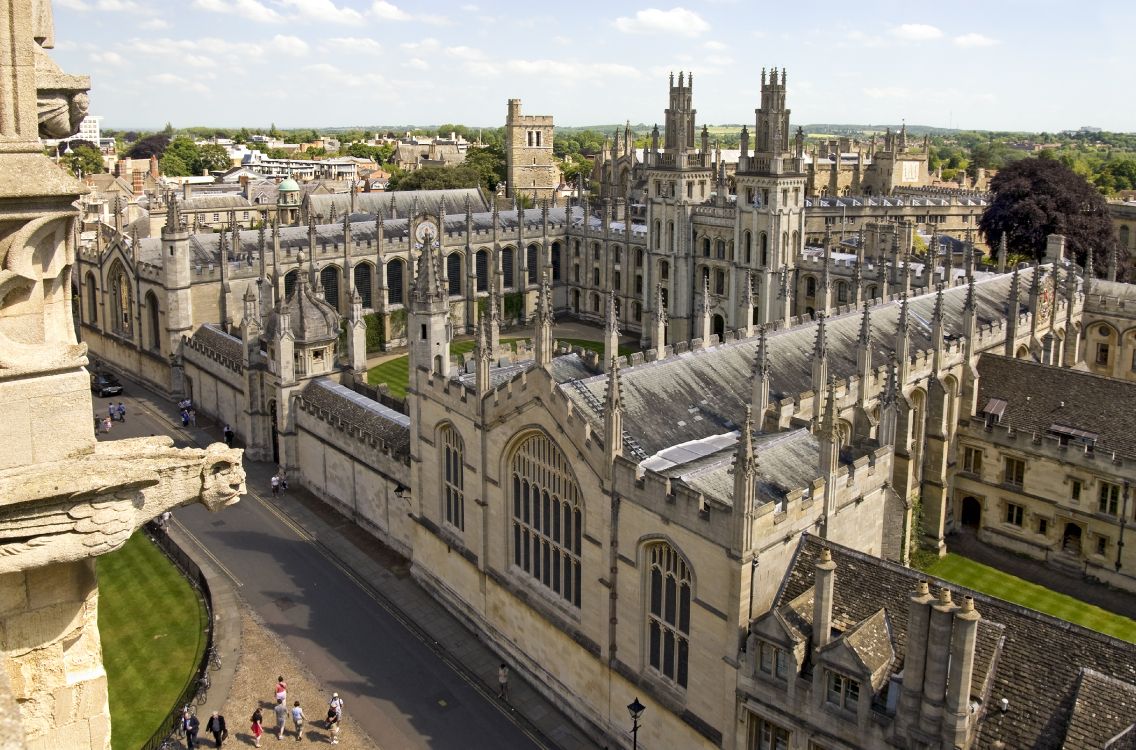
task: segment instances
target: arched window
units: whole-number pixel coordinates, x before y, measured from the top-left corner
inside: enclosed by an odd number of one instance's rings
[[[633,302],[633,320],[637,321],[641,321],[642,317],[642,305],[638,302]]]
[[[635,264],[636,268],[642,268],[644,260],[644,251],[641,249],[636,249],[635,254]]]
[[[593,286],[600,286],[600,269],[596,266],[593,270]]]
[[[582,517],[579,489],[566,458],[557,446],[542,432],[527,438],[517,447],[510,460],[512,478],[513,538],[513,564],[576,608],[580,606]]]
[[[816,280],[812,277],[806,277],[806,289],[805,296],[810,298],[815,296],[816,292]]]
[[[339,309],[339,268],[334,265],[330,265],[320,270],[320,280],[324,290],[324,296],[326,301],[335,308]]]
[[[112,269],[110,286],[112,310],[111,321],[111,328],[116,334],[128,338],[133,338],[133,309],[134,301],[132,289],[128,278],[122,266],[116,263]]]
[[[750,231],[746,230],[743,234],[744,260],[745,264],[750,264],[752,261],[752,236]]]
[[[593,260],[598,261],[600,260],[601,251],[600,250],[600,243],[594,241],[593,246]]]
[[[648,631],[648,657],[650,667],[667,679],[684,688],[687,686],[690,624],[691,576],[685,560],[668,543],[660,542],[646,548],[649,596],[647,617]]]
[[[720,239],[716,241],[716,257],[719,259],[725,259],[726,251],[726,244],[724,240]]]
[[[373,308],[373,266],[369,263],[359,263],[353,270],[354,283],[356,292],[359,294],[363,308]]]
[[[764,232],[760,232],[760,244],[761,264],[764,268],[768,266],[768,235]]]
[[[557,242],[552,244],[551,253],[552,275],[552,281],[559,281],[561,277],[560,264],[560,244]]]
[[[476,292],[484,292],[488,291],[488,251],[484,249],[477,251],[475,258]]]
[[[848,294],[848,290],[847,285],[843,282],[839,282],[837,286],[837,299],[839,303],[843,303],[847,302]]]
[[[643,279],[642,275],[637,274],[635,277],[635,295],[642,295],[643,291]]]
[[[709,238],[703,238],[702,247],[702,251],[703,257],[710,257],[711,249],[711,242]]]
[[[526,254],[527,274],[527,284],[536,284],[538,281],[538,247],[534,244],[530,244],[527,248]]]
[[[454,252],[447,255],[446,261],[448,294],[452,296],[462,294],[462,271],[463,263],[462,254],[458,252]]]
[[[792,243],[790,247],[790,252],[794,254],[794,255],[800,252],[800,239],[798,231],[794,230],[792,234]]]
[[[152,291],[147,293],[145,299],[147,318],[146,344],[151,351],[160,352],[161,348],[160,325],[160,314],[158,302],[156,295]]]
[[[504,248],[501,252],[501,264],[503,279],[503,288],[510,289],[514,287],[514,252],[512,248]]]
[[[87,323],[93,326],[98,324],[98,304],[96,283],[93,273],[88,272],[85,279],[84,288],[84,293],[86,300]]]
[[[621,272],[617,270],[612,272],[612,289],[617,291],[621,290]]]
[[[573,282],[578,284],[580,281],[580,266],[577,264],[573,264]]]
[[[669,279],[669,263],[666,261],[661,261],[659,267],[660,278],[663,280]]]
[[[661,220],[655,220],[653,226],[653,240],[655,249],[660,249],[661,245]]]
[[[442,448],[441,454],[442,462],[441,470],[443,489],[443,510],[445,522],[460,531],[464,531],[464,484],[463,441],[455,428],[447,424],[441,428],[438,443]]]
[[[618,264],[622,263],[622,248],[618,245],[613,246],[613,263]]]
[[[599,313],[599,296],[593,292],[590,296],[591,298],[591,308],[593,313]]]
[[[725,295],[725,289],[726,275],[724,271],[719,269],[715,271],[715,293],[719,295]]]
[[[299,270],[293,269],[285,274],[284,281],[284,293],[286,299],[291,296],[296,285],[299,273]]]
[[[387,276],[388,304],[394,305],[399,304],[403,304],[404,299],[403,292],[404,266],[402,259],[394,259],[387,264]]]

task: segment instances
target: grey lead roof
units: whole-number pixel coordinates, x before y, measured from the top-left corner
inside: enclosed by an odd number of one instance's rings
[[[393,455],[404,458],[409,455],[410,437],[409,417],[391,409],[326,378],[319,378],[308,383],[302,390],[302,397],[304,401],[327,411],[333,416],[382,441],[390,450]]]
[[[461,213],[464,217],[466,199],[470,201],[474,213],[488,212],[491,206],[478,188],[459,189],[400,191],[373,193],[358,193],[353,197],[354,212],[372,214],[380,212],[387,217],[391,217],[391,205],[393,201],[398,216],[404,218],[416,207],[416,211],[437,215],[443,197],[446,203],[447,213]],[[332,205],[339,216],[351,210],[352,196],[348,193],[314,194],[307,198],[307,211],[324,218],[330,217]]]
[[[674,445],[731,431],[744,421],[744,407],[749,403],[754,359],[758,341],[757,337],[620,369],[624,430],[649,455]],[[768,334],[771,363],[771,401],[812,390],[811,367],[817,325],[815,321]],[[857,372],[856,352],[862,311],[855,311],[827,319],[828,371],[834,377],[842,380]],[[895,348],[899,302],[889,302],[871,308],[871,347],[874,367],[885,366]],[[1010,275],[1002,275],[976,282],[977,317],[979,327],[1006,317]],[[931,293],[909,299],[909,334],[912,352],[931,348],[931,324],[936,294]],[[602,404],[606,385],[606,376],[600,375],[580,381],[580,385],[561,385],[562,390],[597,427],[602,423],[602,415],[578,389],[583,386]],[[944,291],[944,335],[947,340],[962,335],[966,286],[959,286]],[[1032,269],[1021,273],[1020,289],[1024,303]]]

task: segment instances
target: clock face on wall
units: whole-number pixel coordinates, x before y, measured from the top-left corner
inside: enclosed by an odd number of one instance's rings
[[[438,235],[437,225],[433,221],[427,220],[423,220],[418,223],[415,232],[416,239],[421,243],[425,243],[428,239],[435,239]]]

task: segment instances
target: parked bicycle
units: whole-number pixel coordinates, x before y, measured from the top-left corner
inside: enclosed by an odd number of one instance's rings
[[[210,646],[208,654],[208,663],[210,668],[215,671],[220,670],[222,665],[221,656],[215,644]]]

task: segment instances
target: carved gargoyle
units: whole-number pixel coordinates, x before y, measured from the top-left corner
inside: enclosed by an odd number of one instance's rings
[[[169,437],[148,437],[98,443],[94,452],[70,459],[0,471],[0,575],[104,554],[122,546],[136,529],[168,509],[200,501],[213,511],[236,502],[246,489],[241,450],[227,448],[218,442],[205,449],[175,448]]]
[[[89,77],[72,75],[63,72],[44,50],[54,48],[54,33],[52,12],[49,0],[32,0],[32,33],[36,43],[35,58],[38,122],[39,137],[44,138],[59,139],[69,137],[77,132],[81,122],[88,112],[89,100],[87,93],[90,87]]]

